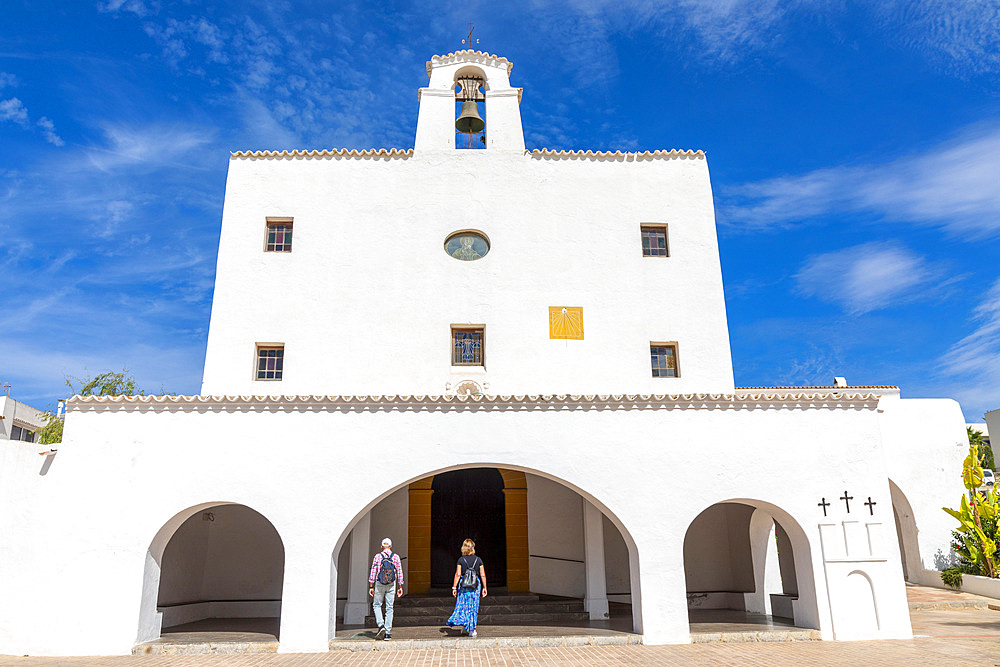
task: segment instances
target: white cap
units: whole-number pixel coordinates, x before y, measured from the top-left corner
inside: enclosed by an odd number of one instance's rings
[[[382,539],[381,545],[384,547],[390,547],[392,546],[392,542],[390,538],[386,537]]]

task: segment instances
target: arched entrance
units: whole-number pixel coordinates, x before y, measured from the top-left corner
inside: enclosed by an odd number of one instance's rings
[[[277,638],[280,624],[284,561],[283,543],[275,528],[263,515],[244,505],[228,503],[206,503],[181,512],[165,524],[154,538],[147,553],[138,639],[140,643],[176,632],[198,632],[202,631],[252,633]]]
[[[337,636],[353,637],[352,632],[362,633],[372,618],[367,593],[367,572],[382,537],[390,537],[404,564],[406,596],[396,606],[393,637],[406,621],[406,605],[420,605],[423,612],[435,605],[443,607],[438,614],[425,614],[438,629],[453,603],[449,591],[463,538],[473,537],[486,566],[490,595],[479,613],[483,627],[535,625],[536,604],[548,604],[544,618],[547,625],[581,628],[595,627],[640,633],[637,552],[633,541],[622,531],[621,523],[593,498],[558,479],[537,472],[504,467],[464,466],[435,472],[384,493],[358,515],[338,541],[335,552]],[[471,504],[474,511],[463,515]]]
[[[504,480],[496,468],[475,468],[448,472],[434,476],[432,484],[430,541],[431,547],[431,587],[450,590],[455,572],[455,562],[464,539],[469,538],[475,542],[477,554],[486,562],[492,564],[488,582],[495,588],[507,587],[506,517],[504,494]]]
[[[745,625],[745,631],[761,626],[794,626],[818,629],[818,615],[808,542],[803,531],[791,517],[772,505],[750,500],[735,500],[715,504],[702,511],[690,524],[684,539],[684,562],[687,591],[689,623],[693,633],[714,631],[711,626],[718,623]]]
[[[917,536],[917,528],[912,508],[908,500],[901,490],[893,481],[889,479],[889,486],[897,538],[904,578],[907,581],[919,582],[919,578],[923,568],[920,557]]]

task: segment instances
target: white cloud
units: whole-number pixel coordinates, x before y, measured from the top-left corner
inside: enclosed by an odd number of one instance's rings
[[[19,98],[15,97],[0,101],[0,121],[8,120],[16,123],[21,126],[26,128],[30,126],[29,115],[26,108]],[[41,128],[43,135],[48,142],[61,147],[65,142],[56,134],[54,123],[49,119],[43,116],[37,122],[37,126]]]
[[[952,346],[944,360],[947,368],[952,373],[981,373],[988,376],[996,394],[998,406],[1000,406],[1000,279],[998,279],[987,292],[974,310],[974,317],[978,324],[977,328],[971,334]]]
[[[1000,0],[923,0],[916,2],[909,0],[885,0],[872,4],[873,12],[883,28],[903,45],[961,75],[965,75],[1000,71]]]
[[[121,224],[131,216],[135,207],[132,202],[125,200],[112,200],[105,203],[103,213],[93,218],[103,225],[97,232],[99,237],[105,239],[112,238]]]
[[[928,263],[923,257],[893,243],[873,242],[811,257],[795,276],[798,291],[806,295],[839,305],[848,313],[860,314],[928,296],[934,290],[929,290],[932,284],[937,284],[944,274],[943,270]]]
[[[1000,407],[1000,279],[997,279],[981,298],[973,313],[973,321],[977,324],[972,333],[952,345],[941,359],[939,367],[945,376],[953,379],[942,384],[946,387],[945,393],[959,400],[968,417],[975,420],[986,411]]]
[[[977,238],[1000,233],[1000,128],[978,126],[968,130],[958,137],[912,155],[878,164],[826,168],[799,175],[780,177],[744,185],[723,193],[720,218],[723,223],[755,227],[785,226],[821,216],[843,213],[868,213],[885,220],[912,222],[943,227],[955,233]]]
[[[184,165],[188,167],[199,166],[198,162],[189,161],[186,157],[212,142],[212,132],[192,126],[154,124],[142,126],[123,124],[107,124],[103,127],[108,143],[104,146],[88,149],[88,160],[91,165],[103,171],[107,171],[123,166],[147,165],[151,169],[160,169]]]
[[[98,11],[112,13],[122,11],[127,11],[141,17],[153,13],[143,0],[107,0],[104,2],[97,2]]]
[[[0,72],[0,89],[7,87],[13,87],[18,85],[18,80],[16,76],[10,73],[4,72]]]
[[[0,101],[0,121],[9,120],[25,127],[28,123],[28,113],[21,100],[15,97]]]
[[[65,144],[64,140],[59,137],[55,130],[54,123],[49,119],[43,116],[35,123],[41,128],[46,140],[56,146],[62,146]]]

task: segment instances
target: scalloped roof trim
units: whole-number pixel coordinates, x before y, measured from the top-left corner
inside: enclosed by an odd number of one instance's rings
[[[767,389],[792,389],[796,390],[815,389],[826,389],[838,391],[865,389],[893,389],[898,390],[899,386],[889,385],[864,385],[839,387],[831,385],[823,386],[751,386],[735,387],[736,391]]]
[[[368,408],[412,410],[427,409],[508,409],[570,409],[574,408],[635,409],[710,408],[752,409],[766,406],[796,408],[876,408],[880,397],[878,393],[795,392],[791,393],[763,392],[752,394],[681,394],[673,395],[647,394],[569,395],[359,395],[260,396],[256,395],[190,396],[73,396],[66,404],[67,410],[110,410],[134,408],[140,409],[193,410],[206,407],[242,407],[260,409],[307,407],[356,410]]]
[[[704,150],[682,150],[674,149],[637,152],[607,151],[577,150],[561,151],[545,148],[528,151],[532,156],[577,157],[590,158],[595,157],[634,158],[655,158],[659,157],[670,158],[682,157],[699,158],[706,158]]]
[[[231,158],[278,158],[301,157],[375,157],[408,158],[413,156],[414,149],[339,149],[276,151],[267,150],[231,152]],[[561,151],[544,148],[524,151],[526,155],[580,159],[603,158],[629,159],[646,158],[706,158],[704,151],[682,150],[674,149],[637,152],[577,150]]]
[[[436,61],[440,61],[463,55],[467,55],[480,56],[496,60],[499,62],[507,64],[507,75],[509,78],[514,64],[505,57],[492,54],[487,52],[469,49],[460,50],[443,55],[433,55],[430,60],[426,62],[426,72],[429,79],[431,75],[432,68]]]
[[[340,156],[349,157],[376,157],[380,156],[395,157],[412,157],[414,149],[381,148],[383,149],[339,149],[276,151],[267,150],[261,151],[241,151],[231,152],[231,157],[236,158],[254,157],[259,158],[310,157]]]

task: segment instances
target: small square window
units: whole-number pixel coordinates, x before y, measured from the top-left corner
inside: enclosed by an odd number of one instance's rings
[[[258,345],[257,350],[255,376],[256,380],[270,381],[273,380],[281,380],[283,373],[283,356],[284,350],[283,345]]]
[[[667,240],[667,225],[642,225],[641,230],[642,246],[643,256],[665,257],[669,256]]]
[[[483,348],[484,338],[484,327],[470,327],[458,328],[452,327],[452,366],[483,366],[484,352]]]
[[[677,358],[677,343],[651,343],[650,348],[651,368],[653,377],[679,377],[679,368]]]
[[[292,248],[292,219],[287,219],[279,220],[269,219],[266,226],[266,237],[265,252],[291,252]]]

